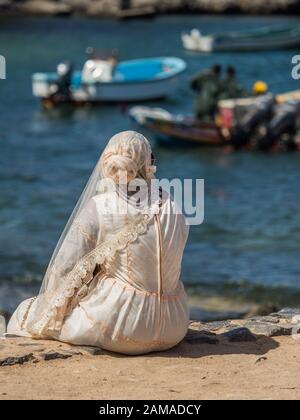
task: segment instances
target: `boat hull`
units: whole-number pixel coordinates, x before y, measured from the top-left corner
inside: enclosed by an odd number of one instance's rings
[[[180,124],[157,120],[159,121],[148,121],[147,128],[153,131],[161,142],[166,142],[174,144],[182,145],[187,144],[191,145],[214,146],[219,146],[223,144],[222,138],[220,134],[219,128],[213,124],[209,126],[205,123],[200,123],[196,126],[188,126],[188,127],[184,124]]]
[[[289,41],[273,42],[271,41],[267,43],[253,43],[249,44],[241,43],[232,44],[216,45],[212,44],[212,48],[208,51],[204,49],[202,49],[196,45],[191,45],[187,46],[184,44],[185,49],[190,51],[199,52],[249,52],[270,50],[289,49],[293,49],[299,47],[300,43],[300,36],[299,39],[293,41],[293,42]]]
[[[110,102],[130,102],[151,100],[163,98],[175,92],[179,82],[178,75],[169,79],[152,82],[142,82],[127,84],[99,83],[94,86],[80,89],[73,91],[72,99],[71,102],[85,103],[89,102],[93,103]],[[51,88],[48,83],[40,82],[33,82],[33,95],[45,99],[49,99],[51,95]],[[57,102],[62,101],[58,99]]]
[[[185,145],[220,146],[224,144],[221,132],[218,126],[214,123],[202,122],[189,117],[183,117],[183,118],[164,114],[168,114],[163,110],[161,110],[162,114],[160,117],[156,109],[153,114],[150,108],[147,116],[147,109],[141,109],[141,119],[139,116],[139,107],[135,107],[128,112],[132,119],[137,123],[153,133],[157,139],[161,142],[167,143],[171,145]]]
[[[151,59],[135,60],[124,62],[119,64],[111,81],[87,83],[82,82],[81,72],[74,72],[71,88],[71,98],[67,101],[76,103],[127,102],[131,102],[152,100],[166,97],[174,92],[178,86],[180,74],[184,71],[186,66],[183,60],[171,57]],[[56,74],[46,73],[37,73],[33,75],[32,86],[34,96],[54,102],[63,102],[65,99],[53,94],[53,88],[57,78]]]
[[[256,35],[254,31],[247,36],[241,32],[239,37],[238,32],[232,36],[227,34],[221,35],[214,35],[202,36],[200,32],[187,34],[182,34],[182,40],[184,48],[191,51],[202,52],[238,52],[261,51],[268,50],[291,49],[296,48],[300,46],[300,31],[298,30],[282,32],[278,33],[270,29],[268,35],[266,27],[266,34],[261,29]]]

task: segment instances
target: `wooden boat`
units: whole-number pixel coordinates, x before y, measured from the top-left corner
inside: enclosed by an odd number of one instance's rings
[[[255,30],[235,32],[229,32],[216,34],[202,35],[200,31],[196,29],[192,29],[189,33],[182,33],[182,42],[185,49],[193,51],[203,52],[226,51],[256,51],[276,49],[288,49],[300,46],[300,27],[281,26],[263,27]]]
[[[192,145],[217,146],[223,145],[223,139],[220,128],[215,123],[199,121],[190,116],[174,115],[163,109],[159,108],[152,108],[141,106],[135,106],[129,110],[129,115],[134,122],[151,131],[159,141],[166,142],[172,142],[173,145],[180,145],[188,143]]]
[[[232,128],[237,122],[241,122],[243,118],[255,105],[258,97],[248,97],[250,98],[231,99],[219,101],[218,108],[219,109],[217,119],[218,123],[212,122],[200,121],[191,116],[179,115],[172,114],[166,110],[159,108],[153,108],[142,106],[135,106],[129,110],[129,116],[134,122],[153,133],[158,140],[165,143],[167,142],[173,146],[180,145],[222,146],[227,145]],[[276,95],[276,100],[279,105],[290,101],[300,101],[300,90],[296,90]]]
[[[88,83],[83,81],[82,71],[75,71],[72,76],[71,89],[71,99],[67,102],[77,103],[128,102],[151,100],[165,97],[173,93],[177,87],[179,79],[179,75],[185,70],[186,66],[185,62],[181,59],[174,57],[158,57],[132,60],[119,62],[116,67],[110,80],[104,81],[89,81]],[[58,77],[56,73],[34,73],[32,79],[33,95],[44,100],[53,101],[57,100],[59,102],[65,100],[53,97],[53,87],[57,81]]]

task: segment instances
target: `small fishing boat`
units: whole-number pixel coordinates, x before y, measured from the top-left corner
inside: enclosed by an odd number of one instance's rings
[[[174,57],[158,57],[132,60],[119,62],[111,73],[111,77],[100,77],[103,70],[102,66],[104,61],[90,60],[86,63],[82,71],[74,71],[72,74],[70,88],[70,98],[67,99],[53,94],[53,88],[58,82],[58,73],[35,73],[32,77],[33,95],[46,101],[68,102],[79,103],[128,102],[152,100],[165,97],[173,93],[177,87],[179,79],[179,75],[185,70],[186,64],[182,59]],[[95,78],[91,77],[87,80],[84,76],[85,67],[89,68],[92,67],[91,76],[96,75]]]
[[[180,145],[188,143],[196,145],[213,146],[219,146],[224,143],[221,131],[217,124],[210,122],[199,121],[191,116],[174,115],[163,109],[159,108],[152,108],[141,106],[135,106],[129,110],[129,115],[134,122],[147,129],[154,134],[159,141],[164,142],[172,142],[173,145]]]
[[[218,113],[216,117],[216,122],[208,122],[195,119],[193,116],[183,115],[175,115],[162,108],[153,108],[142,106],[134,106],[129,111],[130,118],[136,123],[154,135],[158,141],[174,146],[179,145],[227,146],[233,138],[232,135],[236,133],[236,127],[239,126],[240,131],[245,123],[244,117],[250,113],[255,118],[259,113],[263,112],[269,101],[275,105],[273,101],[274,97],[270,94],[262,97],[255,97],[221,100],[218,104]],[[290,117],[293,112],[297,115],[300,102],[300,89],[295,91],[285,92],[275,96],[277,106],[288,105],[285,109],[280,107],[282,120],[277,119],[277,124],[280,124],[282,131],[280,135],[284,134],[291,133],[290,129],[284,132],[286,128],[281,122],[288,116],[287,121],[290,122]],[[259,137],[254,133],[252,138],[255,142],[259,141]],[[286,143],[286,138],[282,144],[282,147],[292,147]],[[298,140],[295,140],[292,146],[295,146]],[[298,145],[296,150],[300,149],[300,140]],[[248,118],[246,124],[250,121]],[[277,134],[281,131],[278,129]]]
[[[300,27],[281,26],[264,27],[248,31],[229,32],[204,35],[197,29],[193,29],[188,33],[182,33],[182,42],[185,49],[193,51],[202,52],[227,51],[235,52],[236,51],[257,51],[275,49],[288,49],[300,46]]]

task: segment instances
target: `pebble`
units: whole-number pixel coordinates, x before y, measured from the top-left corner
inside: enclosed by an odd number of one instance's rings
[[[19,364],[19,365],[23,365],[23,364],[33,360],[35,359],[32,352],[28,354],[22,356],[8,357],[4,359],[0,360],[0,366],[11,366]]]
[[[267,357],[263,357],[265,356],[258,358],[255,362],[255,364],[257,364],[263,361],[267,360]]]
[[[72,357],[72,354],[49,351],[49,352],[43,353],[42,352],[41,357],[46,361],[58,359],[66,359]]]

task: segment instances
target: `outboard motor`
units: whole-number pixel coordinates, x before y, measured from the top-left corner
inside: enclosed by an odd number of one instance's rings
[[[58,95],[63,97],[64,100],[69,100],[71,97],[71,93],[70,86],[71,88],[73,70],[73,66],[71,62],[66,61],[58,64],[57,69],[58,79],[56,83],[56,91],[53,95]]]
[[[277,143],[281,140],[284,144],[287,149],[295,148],[296,144],[293,140],[294,136],[296,133],[299,125],[300,113],[300,101],[296,100],[291,100],[281,105],[277,105],[275,112],[271,120],[266,127],[266,133],[264,137],[259,140],[258,146],[260,150],[267,150],[273,147]]]
[[[258,126],[270,120],[273,112],[275,103],[275,99],[272,94],[268,93],[268,94],[258,97],[253,108],[252,107],[235,127],[231,137],[230,143],[236,148],[240,148],[248,144],[251,140],[254,133]]]

